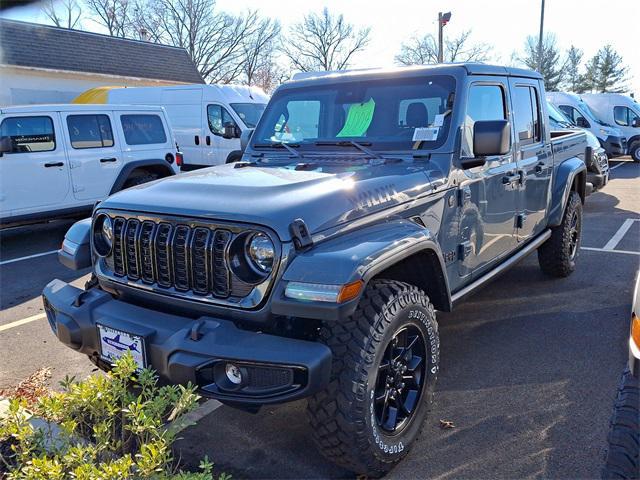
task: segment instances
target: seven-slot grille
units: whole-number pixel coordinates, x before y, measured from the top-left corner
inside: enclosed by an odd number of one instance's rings
[[[231,277],[226,258],[226,249],[232,239],[232,234],[229,230],[209,228],[201,226],[193,227],[181,224],[173,224],[148,220],[142,221],[134,218],[126,219],[118,217],[113,220],[114,245],[112,256],[113,272],[118,277],[126,277],[131,280],[157,285],[164,288],[173,288],[180,292],[191,292],[201,296],[212,295],[219,298],[226,298],[234,294],[232,287],[236,282],[231,282]],[[242,287],[237,293],[243,295],[248,292]]]

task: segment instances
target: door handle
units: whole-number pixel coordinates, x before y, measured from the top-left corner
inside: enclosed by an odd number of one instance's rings
[[[115,162],[118,160],[115,158],[104,158],[100,159],[101,164],[102,163],[106,163]]]
[[[195,145],[197,145],[197,147],[200,143],[200,140],[198,135],[196,135],[194,141],[195,141]]]
[[[52,162],[50,163],[45,163],[44,166],[45,168],[56,167],[60,167],[64,166],[64,163],[62,162]]]
[[[520,174],[509,174],[511,175],[506,175],[502,177],[502,183],[505,185],[512,183],[520,178]]]
[[[210,136],[207,135],[206,138],[206,145],[209,146],[211,145],[211,141]]]
[[[540,174],[543,172],[545,164],[544,162],[541,162],[537,164],[535,168],[535,172],[536,174]]]

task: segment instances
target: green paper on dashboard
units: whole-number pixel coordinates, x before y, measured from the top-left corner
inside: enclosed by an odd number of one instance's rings
[[[372,97],[366,103],[352,104],[349,109],[345,124],[341,130],[336,136],[339,137],[360,137],[364,136],[371,123],[375,107],[375,102]]]

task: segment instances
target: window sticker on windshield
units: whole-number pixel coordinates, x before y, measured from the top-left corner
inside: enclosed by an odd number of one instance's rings
[[[413,135],[413,141],[434,141],[437,139],[440,128],[438,127],[430,127],[426,128],[415,128]]]
[[[444,121],[445,114],[436,114],[434,120],[432,127],[439,127],[443,125]]]
[[[350,106],[344,126],[336,136],[339,137],[360,137],[364,136],[371,123],[375,107],[375,101],[371,97],[368,102],[353,104]]]

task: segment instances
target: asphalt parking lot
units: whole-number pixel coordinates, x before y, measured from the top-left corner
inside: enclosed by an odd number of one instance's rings
[[[408,457],[390,475],[394,478],[598,478],[615,387],[627,359],[627,339],[633,283],[640,261],[640,165],[624,160],[612,162],[611,180],[605,189],[586,199],[582,248],[576,273],[567,279],[548,279],[541,274],[534,254],[451,313],[438,315],[441,333],[441,370],[432,411],[421,438]],[[87,278],[87,272],[72,272],[59,265],[54,254],[72,221],[58,221],[43,225],[0,231],[0,388],[12,386],[43,365],[52,368],[52,386],[67,375],[85,376],[94,370],[93,365],[84,357],[60,345],[50,331],[43,314],[40,294],[45,284],[55,277],[81,285]],[[177,446],[184,462],[195,467],[205,454],[221,469],[239,478],[338,478],[348,474],[322,460],[311,443],[302,401],[252,414],[221,406],[184,432]],[[441,430],[439,420],[451,420],[456,428]]]

